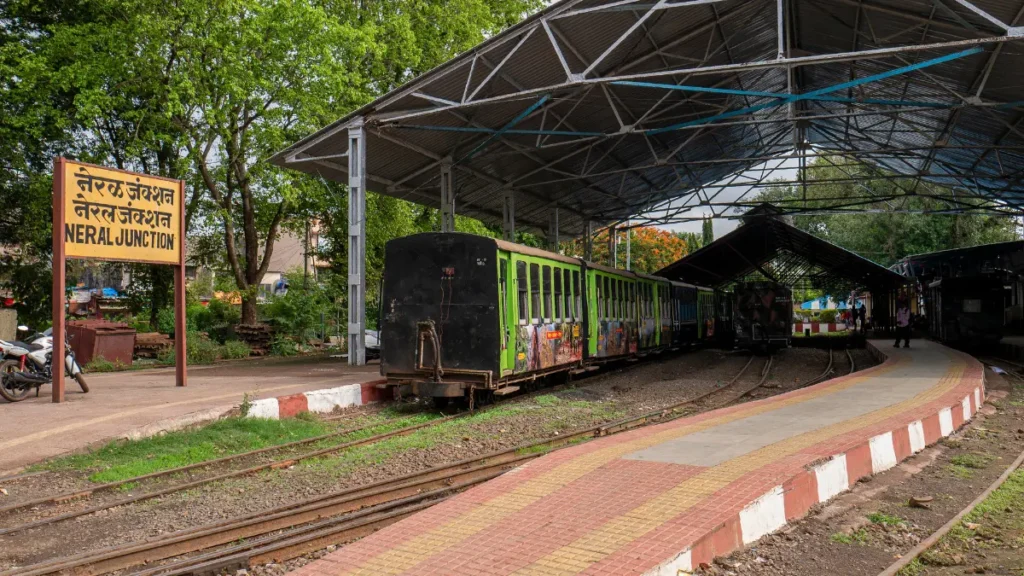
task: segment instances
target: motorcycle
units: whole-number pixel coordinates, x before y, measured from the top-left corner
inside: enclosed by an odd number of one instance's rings
[[[0,339],[0,396],[11,402],[18,402],[27,397],[34,387],[38,398],[41,385],[52,382],[52,332],[48,330],[41,334],[37,333],[20,341],[7,342]],[[65,351],[64,366],[65,372],[76,380],[84,393],[88,393],[89,389],[81,369],[74,357],[74,353],[65,336]],[[19,325],[18,330],[22,332],[29,332],[29,327]]]

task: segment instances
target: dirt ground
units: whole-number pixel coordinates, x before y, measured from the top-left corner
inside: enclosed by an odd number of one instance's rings
[[[562,434],[574,430],[656,410],[725,386],[751,358],[744,352],[701,350],[682,354],[656,356],[643,361],[615,366],[538,395],[510,399],[475,415],[450,421],[419,432],[277,470],[215,483],[136,504],[123,506],[46,526],[0,537],[0,570],[44,561],[54,557],[140,540],[249,513],[487,453]],[[781,393],[821,374],[828,363],[828,351],[792,348],[778,354],[769,377],[769,394]],[[81,500],[0,517],[0,526],[6,527],[185,482],[191,478],[167,478]],[[70,473],[59,475],[49,474],[28,479],[37,497],[84,485],[83,476]],[[762,360],[756,357],[741,382],[759,380]],[[848,364],[835,365],[840,374],[849,370]],[[211,470],[203,470],[201,476],[213,475]],[[236,466],[250,466],[255,462],[247,461]]]
[[[990,403],[983,408],[981,416],[959,432],[888,471],[863,480],[849,492],[815,509],[806,518],[740,551],[699,569],[698,575],[789,576],[817,576],[825,574],[874,576],[948,521],[994,481],[1024,448],[1024,382],[985,370]],[[1004,509],[974,520],[970,529],[955,529],[950,537],[902,571],[900,576],[971,574],[1023,575],[1024,570],[1024,496]],[[911,497],[933,499],[924,508],[910,505]]]

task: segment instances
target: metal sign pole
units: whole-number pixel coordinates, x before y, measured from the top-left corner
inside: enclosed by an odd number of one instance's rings
[[[178,265],[175,270],[175,292],[174,296],[175,308],[175,350],[176,386],[181,387],[187,386],[187,354],[186,289],[185,267],[186,252],[184,244],[185,240],[185,221],[184,214],[185,198],[184,183],[182,179],[178,185],[181,210],[179,229],[180,255]]]
[[[52,271],[52,354],[51,358],[52,384],[52,403],[62,403],[65,398],[64,361],[65,353],[65,269],[66,269],[64,236],[65,220],[64,185],[65,167],[66,161],[62,156],[54,160],[53,190]]]

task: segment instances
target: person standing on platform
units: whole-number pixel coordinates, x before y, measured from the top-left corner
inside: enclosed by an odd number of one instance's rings
[[[860,320],[860,329],[862,333],[866,333],[866,309],[865,304],[861,303],[859,308],[856,310]]]
[[[896,339],[893,347],[898,348],[901,338],[904,340],[904,348],[909,348],[910,332],[910,319],[911,315],[908,303],[905,299],[901,299],[899,303],[896,315]]]

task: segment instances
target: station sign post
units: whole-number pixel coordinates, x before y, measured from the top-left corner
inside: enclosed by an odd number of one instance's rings
[[[68,258],[171,265],[175,267],[174,285],[176,385],[187,386],[186,353],[184,215],[184,181],[102,167],[56,157],[54,163],[53,200],[53,299],[52,402],[64,402],[65,310],[65,265]]]

